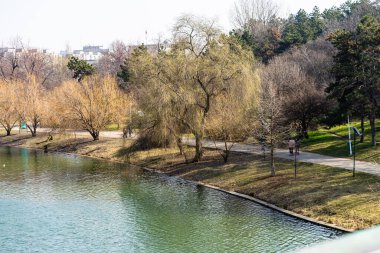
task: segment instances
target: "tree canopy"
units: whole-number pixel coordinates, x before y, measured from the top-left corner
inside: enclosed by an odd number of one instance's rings
[[[375,132],[375,119],[379,104],[380,94],[380,75],[379,68],[380,46],[380,19],[372,16],[366,16],[360,22],[355,31],[339,30],[330,36],[331,43],[339,50],[334,58],[334,63],[333,72],[335,75],[335,82],[331,83],[327,90],[331,97],[336,98],[345,109],[354,113],[358,111],[360,113],[368,116],[370,120],[372,131],[372,145],[376,145]]]
[[[91,75],[95,73],[95,67],[88,63],[84,60],[82,60],[76,57],[72,56],[72,58],[71,56],[67,65],[68,69],[72,71],[73,73],[73,78],[79,80],[77,81],[81,81],[85,76],[87,76]]]

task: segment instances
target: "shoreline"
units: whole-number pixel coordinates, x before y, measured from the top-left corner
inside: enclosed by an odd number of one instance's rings
[[[350,233],[356,231],[353,229],[347,229],[327,222],[321,221],[277,206],[271,203],[248,195],[243,193],[232,191],[213,185],[204,182],[191,180],[177,175],[171,175],[159,169],[155,169],[144,166],[123,161],[114,160],[107,158],[82,154],[77,153],[73,152],[68,152],[56,150],[57,151],[51,151],[48,153],[54,153],[61,154],[100,160],[115,163],[127,165],[132,166],[151,172],[167,176],[168,177],[176,177],[186,181],[190,183],[226,193],[243,199],[248,200],[260,205],[279,212],[286,215],[317,225],[337,230],[344,233]],[[42,148],[34,147],[36,148],[26,146],[18,145],[9,145],[1,143],[0,147],[9,147],[14,148],[34,150],[43,152]]]

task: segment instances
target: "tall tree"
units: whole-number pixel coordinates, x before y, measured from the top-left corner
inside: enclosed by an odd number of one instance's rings
[[[255,94],[247,91],[257,89],[258,83],[254,73],[252,54],[247,50],[243,49],[236,39],[223,35],[213,22],[209,20],[198,19],[192,16],[185,15],[178,20],[174,27],[174,37],[171,50],[167,52],[162,52],[155,57],[147,58],[148,63],[153,64],[156,68],[147,68],[148,64],[137,65],[130,59],[133,76],[139,78],[133,82],[139,81],[140,85],[146,87],[151,84],[152,90],[157,98],[152,101],[160,101],[152,111],[161,110],[162,105],[167,105],[169,115],[195,136],[195,153],[193,161],[197,162],[201,160],[203,155],[203,148],[202,144],[212,108],[218,106],[219,98],[225,94],[241,94],[243,90],[247,94]],[[153,69],[153,71],[143,71],[146,69]],[[160,93],[155,92],[159,87]]]
[[[61,114],[61,125],[63,128],[68,127],[79,127],[89,132],[93,139],[94,140],[98,140],[100,131],[108,124],[116,122],[125,115],[126,105],[126,100],[124,95],[119,88],[114,78],[108,76],[104,77],[94,76],[84,78],[79,84],[69,80],[56,89],[56,99],[59,101]]]
[[[15,125],[20,119],[19,114],[19,108],[18,99],[16,91],[18,87],[18,83],[14,81],[10,82],[5,82],[1,81],[0,84],[0,123],[6,131],[7,136],[11,135],[11,131]]]
[[[206,129],[207,138],[212,140],[217,147],[217,141],[223,142],[223,149],[218,149],[218,151],[225,162],[227,162],[232,148],[236,142],[241,142],[247,139],[251,134],[251,130],[256,126],[255,121],[251,121],[252,105],[251,96],[247,93],[239,95],[235,93],[231,94],[224,94],[218,98],[217,105],[212,108],[210,112],[210,115]]]
[[[104,76],[109,75],[114,76],[119,78],[118,73],[122,70],[121,67],[126,59],[127,57],[127,52],[128,54],[127,46],[121,41],[117,40],[111,43],[110,47],[109,52],[101,57],[96,64],[96,67],[97,73]],[[123,84],[124,80],[120,79],[122,80],[118,80],[119,85]]]
[[[37,134],[37,128],[40,124],[43,118],[45,113],[48,109],[46,105],[46,97],[44,91],[45,89],[35,76],[30,76],[27,82],[20,83],[16,90],[18,98],[20,117],[25,123],[31,134],[34,138]]]
[[[272,76],[272,72],[264,72],[263,77],[263,82],[258,113],[259,126],[256,130],[256,134],[258,138],[265,140],[268,144],[270,149],[270,158],[271,176],[276,176],[276,170],[274,153],[279,144],[285,140],[289,136],[289,132],[292,126],[287,123],[285,115],[283,108],[283,98],[279,92],[279,87],[276,81],[277,78]]]
[[[279,7],[274,1],[270,0],[238,0],[234,5],[233,14],[233,18],[235,27],[244,30],[252,30],[254,23],[261,23],[265,26],[272,22],[278,15]]]
[[[314,8],[313,12],[309,15],[305,10],[301,9],[299,10],[296,15],[291,15],[287,20],[285,24],[284,29],[282,40],[282,51],[284,51],[290,47],[294,45],[299,45],[304,44],[311,40],[313,40],[323,33],[324,29],[324,24],[320,13],[318,8]]]
[[[241,0],[236,2],[233,11],[235,27],[231,34],[237,37],[247,46],[251,48],[255,56],[256,57],[266,63],[276,54],[280,45],[281,37],[281,21],[277,18],[278,11],[278,7],[275,2],[266,0]]]
[[[187,101],[180,109],[180,121],[195,135],[196,147],[195,162],[201,161],[203,153],[202,144],[210,112],[213,106],[218,106],[216,103],[218,97],[225,93],[236,92],[236,89],[243,90],[258,87],[254,80],[249,80],[254,76],[252,63],[254,58],[232,39],[223,35],[217,30],[213,28],[212,23],[198,20],[186,16],[178,20],[175,31],[175,40],[178,45],[177,54],[187,56],[184,58],[185,64],[189,66],[188,71],[185,76],[185,86],[177,89],[176,93],[181,94],[184,90],[187,94]],[[183,54],[187,51],[191,51],[189,55]]]
[[[333,44],[338,50],[334,60],[335,64],[333,69],[336,79],[335,83],[331,83],[327,90],[332,96],[337,98],[341,103],[346,105],[351,104],[350,108],[355,108],[358,104],[362,105],[369,104],[368,114],[371,127],[371,142],[374,147],[376,144],[376,129],[375,125],[376,119],[376,114],[379,106],[380,86],[379,60],[380,54],[380,19],[372,16],[366,16],[359,23],[356,30],[351,32],[350,31],[340,30],[334,33],[330,39]],[[365,109],[366,105],[361,107]]]

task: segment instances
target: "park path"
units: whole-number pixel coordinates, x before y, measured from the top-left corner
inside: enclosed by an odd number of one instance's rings
[[[308,152],[303,152],[301,151],[299,156],[297,156],[297,160],[301,162],[311,163],[352,170],[353,166],[353,160],[346,158],[340,158]],[[380,176],[380,164],[376,163],[367,162],[361,161],[356,161],[356,171],[359,171]],[[262,154],[261,145],[235,143],[231,150],[237,152],[256,154]],[[101,131],[100,137],[111,138],[122,138],[122,131]],[[288,150],[284,149],[275,149],[275,157],[290,160],[294,160],[294,156],[289,156]],[[214,143],[213,141],[206,140],[203,142],[203,146],[209,148],[213,148],[224,149],[224,142],[218,142]],[[195,145],[195,140],[190,138],[184,138],[183,141],[185,144],[193,146]],[[89,136],[88,132],[84,131],[68,131],[74,133],[78,135],[84,135]],[[39,131],[44,132],[50,131],[48,129],[39,129]],[[135,136],[131,137],[135,139]]]
[[[311,163],[323,165],[351,170],[353,169],[353,160],[346,158],[340,158],[308,152],[302,152],[297,156],[297,160],[301,162]],[[380,164],[376,163],[366,162],[356,160],[356,171],[359,171],[380,176]],[[263,152],[260,145],[235,143],[231,150],[237,152],[257,154],[262,154]],[[294,160],[294,156],[290,156],[288,149],[275,149],[275,157],[290,160]],[[213,148],[224,149],[224,142],[215,142],[206,140],[203,142],[203,146],[209,148]],[[195,140],[191,139],[185,139],[183,142],[189,145],[195,145]]]

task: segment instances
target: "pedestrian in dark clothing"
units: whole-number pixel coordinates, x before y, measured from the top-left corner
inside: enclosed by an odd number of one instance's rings
[[[289,149],[289,150],[290,155],[293,155],[293,153],[295,146],[295,140],[291,139],[290,139],[288,143]]]
[[[127,138],[128,136],[128,129],[129,128],[125,127],[123,129],[123,138]]]

